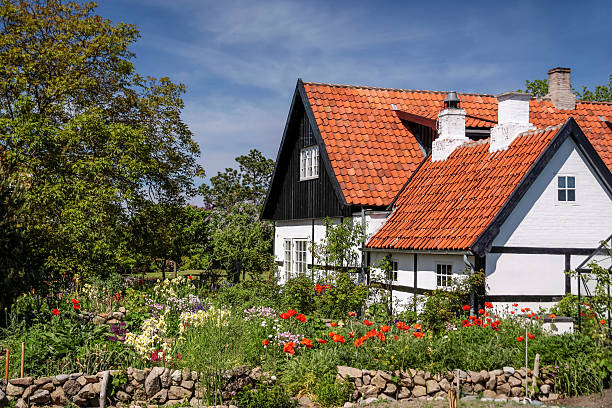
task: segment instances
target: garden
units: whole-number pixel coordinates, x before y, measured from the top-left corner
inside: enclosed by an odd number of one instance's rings
[[[294,406],[296,399],[304,396],[325,408],[368,397],[413,398],[446,398],[449,388],[458,381],[462,393],[495,396],[545,398],[593,393],[610,387],[612,364],[609,329],[598,302],[581,304],[585,323],[582,333],[554,335],[544,329],[542,321],[555,322],[556,314],[528,309],[516,303],[502,310],[487,301],[472,313],[467,288],[458,284],[454,291],[434,293],[417,309],[421,312],[406,311],[390,316],[382,288],[353,283],[346,273],[336,272],[319,282],[304,274],[279,287],[273,279],[249,279],[236,284],[224,282],[211,286],[190,275],[160,281],[114,275],[102,280],[53,282],[47,293],[29,292],[19,296],[6,319],[9,324],[0,337],[0,348],[9,350],[8,378],[31,377],[42,380],[75,373],[94,375],[110,369],[112,374],[108,398],[147,400],[161,404],[181,402],[208,405],[231,403],[241,407]],[[64,385],[63,397],[49,395],[38,400],[59,405],[71,402],[82,405],[99,393],[99,389],[84,391],[88,382],[86,378],[72,397]],[[14,404],[31,385],[18,380],[11,387]],[[576,299],[565,299],[555,310],[559,311]],[[151,376],[160,378],[159,386],[152,385]],[[164,394],[164,374],[169,388]],[[24,343],[23,361],[19,352]]]

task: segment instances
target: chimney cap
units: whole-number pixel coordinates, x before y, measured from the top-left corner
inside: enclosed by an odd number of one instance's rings
[[[458,108],[458,106],[460,102],[460,100],[457,95],[456,91],[449,91],[444,101],[444,103],[445,107],[450,108]]]
[[[553,73],[571,73],[571,68],[560,67],[556,67],[549,70],[548,69],[548,73],[549,75]]]
[[[512,99],[513,100],[527,100],[527,101],[531,99],[533,95],[531,93],[527,93],[514,91],[508,91],[510,92],[506,92],[496,95],[496,99],[499,101],[503,101]]]

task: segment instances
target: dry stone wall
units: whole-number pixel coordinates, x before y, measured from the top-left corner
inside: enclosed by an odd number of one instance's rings
[[[354,384],[353,400],[375,398],[399,400],[406,399],[424,399],[447,398],[449,389],[456,386],[458,379],[461,390],[465,394],[472,394],[492,399],[506,399],[523,397],[525,392],[525,368],[516,370],[512,367],[489,371],[484,370],[479,372],[457,370],[443,375],[430,373],[422,370],[409,369],[400,371],[363,370],[350,367],[338,366],[337,381],[351,380]],[[553,380],[545,374],[540,374],[538,381],[538,393],[534,397],[543,401],[556,399],[558,396],[552,392]],[[532,384],[532,372],[529,368],[527,372],[530,389]]]

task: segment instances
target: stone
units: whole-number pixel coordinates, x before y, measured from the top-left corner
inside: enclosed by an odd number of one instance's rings
[[[496,377],[496,382],[498,387],[502,384],[506,383],[506,378],[503,374]]]
[[[363,384],[365,385],[369,385],[371,380],[371,376],[367,374],[364,374],[362,378]]]
[[[123,391],[117,391],[114,397],[120,401],[125,402],[129,401],[131,398],[131,396],[127,393]]]
[[[550,393],[551,388],[550,385],[546,384],[545,384],[540,387],[540,391],[541,393],[546,395]]]
[[[495,376],[490,376],[484,387],[488,390],[494,391],[496,387],[497,381]]]
[[[32,386],[27,387],[21,396],[22,399],[27,400],[36,388],[36,386],[34,385],[30,385]]]
[[[114,319],[110,319],[105,322],[109,325],[118,325],[122,322],[120,320]]]
[[[515,373],[515,369],[513,367],[505,366],[507,367],[503,367],[503,371],[506,376],[510,376],[514,374]]]
[[[75,373],[69,374],[69,379],[74,380],[75,380],[84,374],[81,372],[77,373]]]
[[[77,383],[81,386],[85,386],[88,382],[85,376],[79,376],[76,380]]]
[[[496,377],[503,374],[503,370],[502,370],[496,369],[498,370],[493,370],[489,372],[489,377]]]
[[[89,383],[95,383],[100,381],[100,377],[99,379],[97,375],[84,375],[84,377],[88,384]]]
[[[474,395],[468,395],[461,398],[462,401],[474,401],[478,399],[478,397]]]
[[[427,394],[433,394],[439,391],[440,391],[440,387],[437,381],[431,379],[426,381],[426,386]]]
[[[376,397],[378,394],[378,389],[376,386],[372,385],[367,385],[360,388],[359,391],[363,396],[365,398]]]
[[[457,370],[458,372],[459,378],[462,379],[467,379],[467,372],[466,372],[462,370]]]
[[[59,385],[63,384],[68,380],[69,376],[66,374],[60,374],[55,377],[54,384],[56,381],[58,386]]]
[[[164,404],[167,401],[168,397],[168,390],[164,389],[162,389],[154,395],[151,399],[152,402],[160,404]]]
[[[100,316],[96,316],[92,319],[92,323],[96,325],[100,325],[105,323],[106,321],[106,319],[104,317]]]
[[[191,371],[191,380],[196,381],[198,380],[198,373],[195,371]],[[257,367],[251,372],[253,372],[258,369],[259,371],[260,372],[261,372],[261,368]]]
[[[182,375],[182,380],[191,381],[192,379],[191,375],[191,371],[186,367],[184,368],[183,369],[181,373]]]
[[[6,396],[5,391],[4,393],[3,387],[0,386],[0,401],[4,400],[4,399]]]
[[[420,385],[416,385],[413,389],[412,391],[412,395],[415,397],[420,397],[425,396],[427,395],[427,391],[425,387]]]
[[[337,367],[338,373],[343,379],[347,379],[349,377],[353,379],[357,378],[361,378],[363,374],[362,370],[350,367],[344,366],[339,366]]]
[[[471,394],[473,391],[473,385],[469,383],[464,383],[462,386],[462,388],[463,392],[467,394]]]
[[[400,384],[406,387],[412,388],[414,386],[414,382],[412,378],[413,377],[401,377],[400,382]]]
[[[170,386],[170,388],[168,392],[168,398],[170,399],[174,399],[181,400],[187,398],[191,398],[192,394],[192,391],[186,389],[178,386]]]
[[[487,389],[483,391],[482,396],[485,398],[489,398],[494,399],[496,396],[496,392],[492,390]]]
[[[536,406],[541,406],[544,404],[540,401],[536,400],[532,400],[530,403],[531,405]]]
[[[399,388],[399,392],[397,396],[397,399],[402,399],[409,398],[411,394],[410,391],[411,390],[407,387],[403,387],[403,386]]]
[[[485,388],[482,384],[478,383],[477,383],[473,385],[473,392],[476,393],[480,393],[484,391],[485,389]]]
[[[22,378],[18,378],[9,380],[9,384],[11,384],[17,386],[25,387],[29,386],[33,384],[33,378],[31,377],[24,377]]]
[[[16,404],[16,408],[28,408],[28,404],[22,399],[19,399]]]
[[[511,388],[509,384],[507,383],[503,383],[505,384],[498,385],[497,388],[497,393],[500,394],[507,395],[505,396],[510,395]]]
[[[388,382],[383,392],[386,394],[393,395],[397,392],[397,387],[394,383],[390,382]]]
[[[366,399],[361,401],[360,404],[362,405],[366,405],[373,404],[378,402],[378,399],[374,397],[369,397],[371,398],[366,398]]]
[[[180,385],[184,388],[189,390],[193,390],[194,388],[195,383],[192,381],[182,381]]]
[[[124,308],[126,307],[120,306],[118,309],[118,311],[124,314],[128,313],[126,312],[128,311]]]
[[[556,400],[558,399],[558,395],[554,393],[550,393],[548,397],[550,402],[552,400]]]
[[[171,375],[171,379],[174,384],[175,385],[179,385],[182,380],[182,372],[179,370],[174,370]]]
[[[478,373],[481,375],[482,379],[481,381],[482,381],[486,382],[490,377],[489,372],[485,370],[482,370]]]
[[[95,392],[93,384],[92,385],[91,383],[86,385],[78,392],[77,397],[81,399],[88,400],[95,398],[95,397],[100,394]]]
[[[380,396],[379,394],[379,400],[390,402],[396,402],[396,399],[391,396],[385,394],[381,394]]]
[[[517,387],[521,385],[522,383],[522,381],[521,380],[514,377],[510,377],[508,380],[508,385],[509,383],[510,387]]]
[[[526,372],[524,368],[521,368],[515,371],[515,375],[516,377],[517,373],[520,378],[525,378],[526,374]]]
[[[58,405],[62,406],[66,404],[67,400],[65,393],[62,387],[57,387],[50,395],[53,405]]]
[[[50,394],[49,391],[45,390],[36,390],[30,397],[29,401],[39,405],[46,404],[51,400]]]
[[[119,321],[123,321],[124,317],[124,314],[121,312],[113,312],[111,315],[112,318],[117,320]]]
[[[356,405],[353,403],[349,402],[345,402],[345,405],[344,403],[343,408],[352,408]]]
[[[15,397],[20,396],[23,394],[24,390],[22,387],[14,385],[10,382],[7,385],[6,390],[5,392],[7,396],[11,397]]]
[[[40,386],[41,385],[48,384],[46,383],[52,382],[52,378],[50,377],[42,377],[35,380],[34,381],[34,385]]]
[[[377,374],[369,383],[375,386],[379,389],[381,390],[385,388],[387,383],[387,379],[386,381],[384,378]]]
[[[472,371],[468,371],[468,374],[471,379],[473,383],[478,383],[482,381],[482,377],[480,374],[480,373]]]
[[[172,371],[170,369],[166,368],[165,368],[161,374],[159,378],[160,378],[162,388],[167,388],[170,386],[171,382],[171,375]]]
[[[446,392],[451,388],[451,384],[449,382],[446,378],[442,378],[439,383],[440,389],[441,389]]]
[[[507,398],[503,395],[497,395],[497,396],[494,400],[494,402],[506,402],[507,400]]]
[[[146,374],[145,376],[145,371],[140,369],[133,369],[132,375],[136,381],[140,382],[144,381]]]
[[[72,396],[72,395],[76,395],[79,391],[81,387],[75,380],[70,379],[68,380],[67,380],[63,386],[63,388],[66,394]]]
[[[146,395],[150,397],[158,393],[161,389],[161,382],[159,377],[164,371],[164,367],[154,367],[147,376],[145,380],[145,391]]]
[[[298,400],[298,402],[299,406],[304,407],[310,407],[313,403],[313,401],[307,396],[301,396]]]
[[[424,386],[426,385],[425,379],[421,375],[417,375],[413,377],[413,381],[415,385]]]

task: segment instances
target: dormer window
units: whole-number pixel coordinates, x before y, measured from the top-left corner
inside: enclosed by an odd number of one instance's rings
[[[319,174],[319,153],[318,146],[314,145],[301,149],[300,156],[300,181],[314,179],[318,178]]]
[[[575,176],[558,176],[558,201],[563,202],[576,202],[575,180]]]

